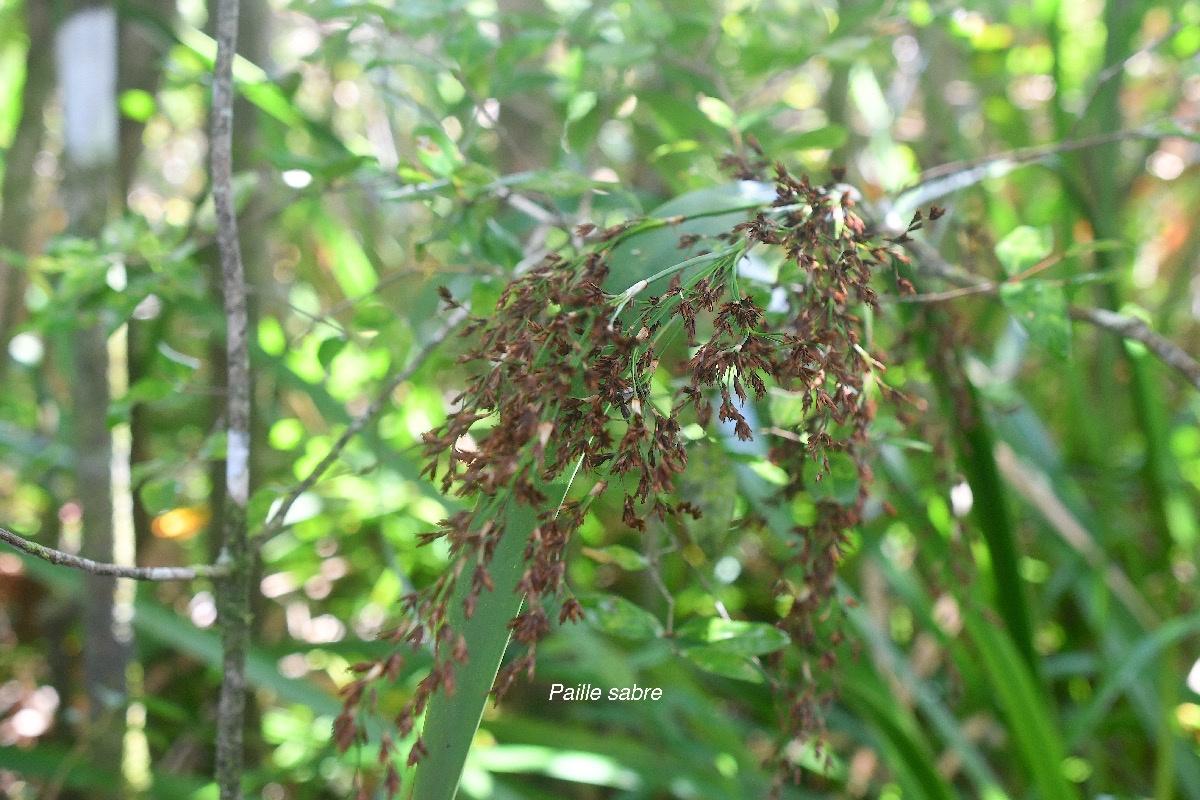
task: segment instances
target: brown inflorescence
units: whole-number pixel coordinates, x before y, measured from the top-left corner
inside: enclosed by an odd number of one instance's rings
[[[829,455],[844,452],[857,467],[859,492],[850,502],[819,501],[814,524],[793,528],[791,561],[778,564],[778,592],[791,595],[790,608],[778,624],[799,648],[770,659],[787,704],[782,713],[785,734],[775,761],[783,774],[794,770],[783,754],[789,739],[821,732],[831,684],[813,676],[832,672],[837,648],[835,576],[851,529],[858,523],[870,484],[866,434],[875,409],[865,379],[882,366],[860,341],[861,322],[852,310],[876,305],[873,270],[896,256],[890,243],[876,241],[855,211],[852,192],[816,186],[775,164],[776,199],[770,207],[716,240],[729,256],[714,259],[707,270],[685,277],[676,273],[662,296],[646,298],[604,291],[608,257],[621,240],[625,225],[603,230],[593,251],[570,258],[554,253],[506,286],[492,317],[472,319],[464,334],[471,347],[460,359],[473,373],[445,423],[425,436],[426,472],[446,493],[483,499],[489,513],[461,511],[421,538],[422,544],[445,538],[452,564],[432,585],[403,599],[404,623],[391,634],[393,643],[432,649],[435,664],[394,719],[398,737],[408,736],[435,692],[453,692],[455,666],[469,658],[465,643],[449,624],[448,605],[458,581],[470,581],[464,608],[467,617],[492,585],[488,566],[505,529],[496,509],[513,502],[538,510],[539,523],[528,540],[519,587],[527,602],[508,627],[525,652],[502,669],[492,690],[499,698],[521,672],[534,672],[537,643],[559,624],[583,618],[583,609],[565,584],[568,546],[594,500],[609,491],[624,491],[622,521],[642,531],[652,519],[700,515],[698,507],[674,497],[675,478],[687,468],[688,454],[680,428],[691,421],[708,426],[713,409],[741,441],[758,435],[743,410],[774,386],[803,396],[804,422],[770,449],[769,458],[791,477],[778,502],[783,502],[829,469]],[[380,662],[355,665],[357,676],[344,690],[345,709],[335,724],[335,740],[344,749],[361,740],[356,717],[370,696],[364,690],[375,680],[396,677],[404,661],[398,652]],[[737,286],[738,261],[759,245],[780,248],[787,261],[775,286],[753,290],[787,311],[773,311]],[[670,325],[685,330],[691,355],[672,360],[660,335]],[[655,403],[649,396],[650,377],[660,370],[675,378],[676,396]],[[591,491],[571,500],[548,495],[549,484],[572,477]],[[756,177],[765,165],[732,158],[727,163],[740,178]],[[419,737],[407,757],[410,764],[426,749]],[[459,446],[469,434],[474,446]]]

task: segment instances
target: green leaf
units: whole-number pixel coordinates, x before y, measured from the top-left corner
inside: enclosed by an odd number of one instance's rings
[[[378,285],[378,277],[374,266],[355,233],[331,218],[324,217],[314,223],[321,248],[320,257],[329,264],[334,277],[347,297],[356,297],[371,292]]]
[[[699,109],[711,122],[725,129],[732,129],[735,125],[736,119],[733,110],[724,102],[718,98],[709,96],[701,96],[698,102]]]
[[[272,448],[282,451],[287,451],[296,448],[304,439],[305,431],[303,423],[297,418],[289,417],[278,420],[271,425],[268,436],[268,440]]]
[[[524,256],[524,252],[520,241],[510,232],[493,219],[487,219],[479,238],[480,248],[490,262],[511,268],[521,261]]]
[[[1064,775],[1061,767],[1067,753],[1049,714],[1054,707],[1053,701],[1039,690],[1011,639],[1004,633],[975,613],[966,616],[966,628],[980,652],[982,664],[999,705],[1006,717],[1015,742],[1015,753],[1024,768],[1031,774],[1039,797],[1070,799],[1080,796]]]
[[[843,145],[847,138],[847,131],[842,125],[828,125],[823,127],[795,134],[779,137],[771,142],[772,147],[784,152],[820,149],[834,149]]]
[[[465,200],[469,201],[483,195],[494,192],[498,189],[498,178],[494,171],[484,165],[474,162],[468,162],[457,168],[452,177],[453,183]]]
[[[1019,226],[1003,238],[995,247],[995,253],[1009,277],[1018,275],[1047,257],[1051,253],[1052,237],[1048,228],[1036,228],[1029,226]]]
[[[600,563],[607,564],[614,564],[627,571],[637,571],[645,568],[650,564],[647,558],[633,549],[618,545],[611,545],[603,548],[582,548],[582,554]]]
[[[998,779],[979,749],[951,710],[935,681],[923,679],[916,673],[910,661],[876,620],[857,601],[847,609],[847,620],[870,647],[874,657],[848,663],[839,678],[842,684],[866,684],[878,679],[877,671],[883,664],[915,699],[916,710],[929,721],[931,729],[937,733],[944,747],[951,749],[961,757],[964,772],[976,786],[974,796],[992,800],[1006,796],[1000,790]],[[915,587],[915,592],[907,595],[902,591],[897,594],[901,601],[917,607],[931,607],[933,600],[919,587]],[[969,674],[969,665],[962,664],[966,648],[952,648],[948,650],[962,674]],[[901,576],[898,571],[886,569],[887,559],[878,559],[893,587],[898,587]],[[844,582],[838,579],[839,592],[846,601],[854,597]]]
[[[355,309],[353,321],[355,329],[360,332],[382,329],[395,320],[397,315],[395,310],[374,299],[372,299],[358,304]]]
[[[180,482],[173,478],[159,478],[148,480],[140,487],[139,494],[140,500],[150,514],[157,514],[171,509],[182,504],[183,488]]]
[[[719,243],[711,239],[701,239],[689,249],[679,249],[680,237],[686,235],[713,237],[726,231],[751,216],[753,211],[774,200],[774,190],[768,183],[741,181],[690,192],[673,199],[653,210],[648,216],[653,220],[684,218],[681,222],[665,226],[661,224],[649,225],[645,231],[630,236],[615,247],[610,256],[610,274],[603,287],[607,291],[618,293],[670,266],[681,264],[701,251],[719,249]],[[650,284],[641,296],[661,294],[670,281],[670,277],[663,277]]]
[[[510,637],[509,622],[520,610],[524,597],[515,591],[525,568],[523,553],[529,535],[537,525],[537,516],[534,511],[510,501],[505,508],[505,532],[496,548],[490,567],[494,590],[480,601],[470,619],[465,618],[463,604],[471,585],[470,579],[458,580],[449,607],[451,626],[466,640],[468,660],[456,669],[456,691],[452,694],[437,692],[431,700],[421,735],[426,742],[434,743],[428,754],[417,766],[413,796],[425,800],[451,800],[455,795],[465,761]]]
[[[880,688],[863,681],[845,683],[842,687],[842,694],[847,705],[855,715],[871,723],[874,728],[888,764],[905,788],[904,796],[908,797],[911,790],[912,796],[934,800],[951,800],[956,796],[935,767],[936,761],[927,742],[921,734],[911,714]]]
[[[538,192],[558,197],[573,197],[596,188],[611,190],[615,184],[593,179],[581,174],[568,170],[540,170],[512,176],[501,183],[506,186],[516,187],[533,192]]]
[[[755,664],[750,656],[738,655],[715,645],[699,646],[682,650],[682,655],[699,668],[705,671],[723,677],[753,683],[764,683],[764,677],[760,668]]]
[[[1184,640],[1200,631],[1200,614],[1192,614],[1165,622],[1162,627],[1141,637],[1135,645],[1121,655],[1122,659],[1107,670],[1103,680],[1087,703],[1071,721],[1067,728],[1066,740],[1072,751],[1090,738],[1106,715],[1110,714],[1112,705],[1122,693],[1127,691],[1153,669],[1163,656],[1163,651],[1180,641]]]
[[[567,122],[574,122],[583,118],[595,108],[597,103],[597,96],[595,92],[586,91],[573,95],[568,102],[567,115]]]
[[[449,177],[463,161],[461,154],[451,138],[439,127],[431,125],[420,125],[412,132],[417,142],[417,155],[423,166],[435,176],[441,178]]]
[[[605,633],[630,640],[645,640],[660,637],[664,631],[661,624],[654,615],[637,605],[623,598],[613,595],[586,595],[578,598],[585,611],[585,619],[592,628]]]
[[[176,389],[174,382],[154,376],[147,376],[136,381],[130,388],[124,399],[127,403],[145,403],[159,401],[171,396],[175,393]]]
[[[339,336],[333,336],[322,341],[318,348],[317,355],[318,361],[327,373],[330,369],[330,366],[334,358],[341,353],[347,344],[347,340]]]
[[[1034,281],[1027,281],[1013,284],[1005,283],[1000,285],[1000,295],[1003,303],[1034,342],[1060,358],[1066,359],[1070,356],[1071,330],[1067,314],[1067,301],[1062,287]]]
[[[756,460],[747,465],[749,469],[762,478],[768,483],[777,486],[786,486],[789,481],[789,477],[786,471],[777,465],[765,460]]]
[[[685,650],[697,649],[718,650],[732,655],[755,656],[774,652],[790,644],[790,637],[783,631],[768,623],[753,622],[715,618],[691,620],[678,629],[676,634]]]
[[[859,478],[857,468],[852,457],[844,453],[837,452],[829,454],[829,469],[827,473],[816,471],[806,472],[804,480],[807,491],[815,502],[824,501],[831,502],[846,506],[855,503],[859,490]]]
[[[808,771],[835,781],[844,781],[847,774],[847,768],[844,761],[826,745],[818,745],[816,738],[805,742],[794,741],[787,747],[786,754],[788,760]]]
[[[661,134],[661,139],[666,142],[678,142],[695,138],[698,131],[707,129],[709,121],[693,103],[686,102],[671,92],[647,90],[639,93],[639,108],[643,105],[649,110],[650,114]]]

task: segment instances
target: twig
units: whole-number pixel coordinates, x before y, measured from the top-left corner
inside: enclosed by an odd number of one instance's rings
[[[911,304],[932,304],[954,300],[969,296],[981,294],[993,294],[998,291],[999,284],[989,281],[974,285],[970,285],[938,292],[928,292],[912,295],[900,295],[893,298],[895,302]]]
[[[251,543],[251,551],[256,553],[260,547],[282,529],[286,515],[294,503],[304,492],[308,491],[337,460],[350,441],[368,424],[380,414],[389,401],[396,388],[415,373],[438,345],[443,341],[467,318],[469,311],[465,306],[456,310],[449,316],[445,325],[425,342],[410,365],[392,377],[381,389],[366,410],[354,418],[326,455],[309,473],[285,495],[273,514]]]
[[[182,567],[134,567],[96,561],[35,543],[7,529],[0,528],[0,539],[21,551],[50,563],[69,567],[91,574],[150,581],[191,580],[202,577],[219,577],[225,573],[224,567],[219,565],[201,565]]]
[[[1068,308],[1068,312],[1072,319],[1086,322],[1119,335],[1125,338],[1135,340],[1143,344],[1163,362],[1187,378],[1200,391],[1200,363],[1171,341],[1150,329],[1142,320],[1103,309],[1073,307]]]
[[[1038,161],[1049,156],[1088,148],[1114,142],[1137,139],[1156,140],[1175,138],[1192,138],[1178,130],[1162,130],[1148,127],[1111,132],[1073,140],[1013,150],[981,157],[976,159],[951,162],[934,167],[921,174],[915,184],[903,190],[893,205],[893,209],[914,209],[976,183],[989,175],[1005,174],[1024,164]]]
[[[1105,85],[1122,72],[1131,61],[1138,57],[1157,49],[1172,39],[1188,26],[1179,22],[1163,34],[1127,56],[1111,64],[1096,76],[1096,82],[1089,92],[1088,96],[1081,105],[1077,117],[1070,130],[1072,136],[1085,118],[1090,107]]]
[[[1180,132],[1156,130],[1149,128],[1137,128],[1105,133],[1051,144],[1028,147],[985,156],[976,159],[946,163],[927,170],[919,176],[917,184],[904,190],[906,194],[928,184],[1000,162],[1008,162],[1015,165],[1039,160],[1048,156],[1093,147],[1104,144],[1134,139],[1156,139],[1177,138],[1181,136]]]
[[[1153,330],[1139,319],[1107,310],[1069,306],[1067,314],[1076,321],[1085,322],[1123,337],[1140,342],[1163,362],[1184,377],[1191,385],[1200,391],[1200,363],[1170,340]],[[923,271],[957,284],[964,288],[944,292],[919,295],[900,300],[908,302],[938,302],[972,294],[995,294],[999,289],[1000,284],[982,279],[949,264],[934,247],[920,240],[910,239],[903,245],[917,257]]]
[[[464,306],[449,316],[445,325],[423,345],[412,362],[385,385],[368,408],[353,420],[322,461],[300,482],[289,491],[265,526],[250,543],[249,552],[257,552],[262,545],[281,530],[287,513],[299,496],[310,489],[335,462],[354,436],[381,413],[395,389],[417,371],[432,353],[468,316],[468,309]],[[95,574],[150,581],[192,580],[198,578],[220,578],[229,574],[230,565],[226,563],[180,567],[132,567],[94,561],[35,543],[15,533],[0,527],[0,539],[28,554],[54,564],[66,566]]]

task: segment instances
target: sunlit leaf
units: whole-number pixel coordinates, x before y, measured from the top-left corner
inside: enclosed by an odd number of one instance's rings
[[[328,267],[348,297],[356,297],[370,292],[379,283],[375,268],[355,233],[331,218],[325,217],[318,224],[317,229],[323,249],[321,253],[326,260]]]
[[[683,647],[690,649],[698,646],[708,649],[723,651],[735,655],[750,656],[765,655],[787,646],[790,642],[789,635],[773,625],[766,623],[709,618],[689,621],[676,631],[676,637]]]
[[[783,151],[787,152],[809,150],[832,149],[840,147],[845,143],[848,134],[846,129],[840,125],[828,125],[823,127],[795,134],[791,134],[775,139],[772,144]]]
[[[1007,275],[1012,276],[1018,275],[1038,263],[1049,255],[1053,245],[1050,230],[1023,225],[1017,227],[996,244],[995,252]]]
[[[130,89],[122,93],[119,99],[119,103],[122,114],[132,120],[140,122],[147,122],[156,110],[155,98],[150,93],[139,89]]]
[[[732,109],[723,101],[718,98],[709,96],[701,96],[698,101],[698,106],[708,119],[720,127],[729,129],[735,126],[736,118]]]
[[[580,120],[594,109],[597,103],[597,96],[595,92],[582,92],[571,97],[568,102],[567,117],[567,122],[572,122]]]
[[[1003,283],[1000,287],[1000,295],[1003,302],[1020,325],[1026,330],[1033,341],[1053,354],[1063,359],[1070,357],[1071,328],[1067,313],[1067,301],[1062,287],[1039,281],[1023,281],[1018,283]]]
[[[646,568],[649,564],[648,558],[632,549],[619,545],[611,545],[601,548],[593,548],[585,547],[580,550],[584,555],[602,564],[614,564],[627,571],[635,571]]]
[[[642,640],[656,638],[662,635],[663,631],[661,623],[654,615],[630,601],[615,595],[587,595],[578,598],[585,611],[585,620],[595,629],[614,636],[634,640]]]
[[[683,649],[683,656],[696,666],[705,671],[726,678],[753,683],[763,683],[765,679],[762,670],[753,662],[752,657],[735,653],[723,648],[710,645]]]

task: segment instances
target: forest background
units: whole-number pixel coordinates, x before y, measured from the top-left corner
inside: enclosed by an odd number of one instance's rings
[[[400,2],[242,0],[232,129],[211,131],[217,19],[201,0],[0,1],[0,528],[11,546],[0,552],[0,793],[9,798],[216,797],[232,783],[261,798],[381,797],[410,780],[414,733],[389,731],[430,671],[428,648],[389,662],[405,596],[446,575],[452,548],[420,538],[465,506],[426,477],[425,434],[450,422],[478,365],[458,358],[475,344],[443,294],[484,321],[503,319],[503,289],[557,253],[577,272],[590,251],[612,256],[603,320],[643,306],[637,282],[735,241],[718,237],[773,203],[774,160],[830,192],[805,206],[840,252],[874,252],[872,300],[841,297],[864,370],[844,395],[869,414],[851,451],[829,450],[810,467],[780,466],[775,445],[807,444],[825,374],[806,393],[777,380],[738,404],[756,431],[749,443],[698,414],[678,432],[688,463],[661,495],[703,513],[630,525],[617,479],[595,497],[563,552],[565,579],[584,616],[540,641],[536,676],[520,678],[471,731],[459,796],[477,798],[796,797],[973,798],[1200,798],[1200,616],[1195,565],[1200,524],[1200,231],[1197,227],[1200,2],[971,2],[452,0]],[[727,264],[728,297],[757,299],[767,318],[822,278],[798,274],[767,238]],[[236,204],[249,317],[247,419],[230,410],[228,230]],[[670,408],[686,377],[686,347],[605,408],[615,436]],[[568,703],[549,699],[552,684],[662,688],[661,701]],[[847,522],[827,562],[805,561],[798,544],[832,517]],[[338,725],[356,665],[376,682],[378,710],[351,703],[355,726]],[[61,554],[145,569],[137,582],[63,564]],[[245,745],[221,726],[245,679]],[[786,624],[819,591],[808,641]],[[240,528],[255,559],[218,561]],[[754,163],[764,153],[763,178],[731,173],[728,154]],[[226,605],[238,592],[230,568],[251,588],[247,610]],[[245,503],[227,469],[248,457]],[[246,620],[243,676],[237,636],[227,618]],[[564,491],[578,501],[598,482],[579,479]],[[837,567],[813,585],[813,566]]]

